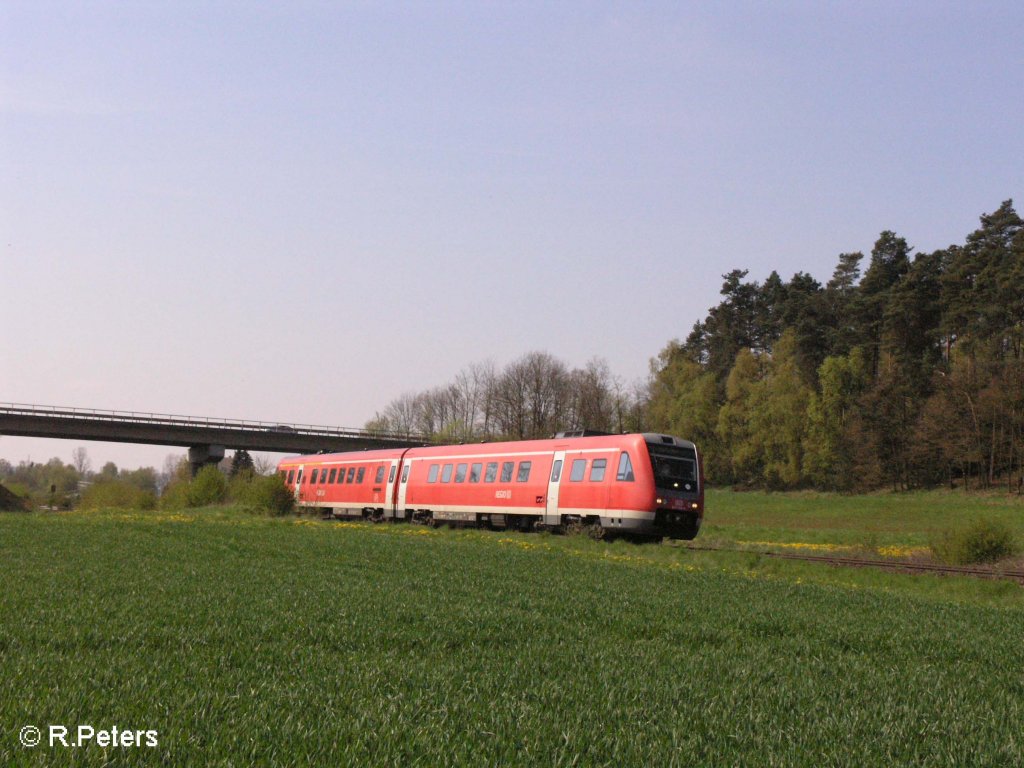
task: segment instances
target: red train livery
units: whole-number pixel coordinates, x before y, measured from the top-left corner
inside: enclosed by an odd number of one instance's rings
[[[294,493],[299,507],[318,508],[326,515],[432,523],[449,522],[522,530],[580,525],[643,536],[693,539],[704,517],[704,482],[701,458],[694,443],[671,436],[648,433],[592,436],[558,436],[554,439],[425,447],[286,457],[277,469]]]

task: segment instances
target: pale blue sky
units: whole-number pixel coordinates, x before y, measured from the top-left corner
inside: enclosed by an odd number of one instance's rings
[[[1017,3],[686,3],[57,3],[0,1],[0,401],[359,426],[396,395],[446,382],[462,367],[491,357],[499,366],[530,350],[546,350],[574,366],[599,355],[627,382],[646,376],[648,360],[716,304],[723,272],[746,267],[754,279],[804,270],[825,281],[842,251],[869,250],[880,230],[893,229],[922,251],[961,241],[983,213],[1023,194],[1024,5]],[[77,444],[0,437],[0,458],[68,459]],[[87,444],[94,463],[159,464],[171,449]]]

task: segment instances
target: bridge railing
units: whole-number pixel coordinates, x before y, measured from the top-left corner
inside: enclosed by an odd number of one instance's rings
[[[419,436],[376,430],[336,427],[309,424],[246,420],[214,417],[201,417],[145,412],[96,409],[17,403],[0,403],[0,414],[115,422],[132,422],[149,425],[197,427],[220,427],[242,431],[283,433],[320,436],[373,438],[403,440],[417,440]]]

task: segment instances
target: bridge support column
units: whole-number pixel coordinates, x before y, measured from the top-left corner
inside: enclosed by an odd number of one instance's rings
[[[191,467],[192,476],[195,477],[203,466],[210,464],[216,465],[224,458],[226,449],[224,445],[197,445],[189,448],[189,460]]]

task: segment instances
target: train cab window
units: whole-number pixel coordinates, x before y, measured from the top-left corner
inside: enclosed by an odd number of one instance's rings
[[[465,481],[467,472],[467,463],[460,463],[456,466],[455,475],[455,483],[461,483]]]
[[[441,481],[445,483],[450,482],[452,476],[453,464],[445,464],[442,469],[441,477]]]
[[[316,484],[318,481],[318,469],[313,469],[310,478],[310,484]]]
[[[616,479],[619,481],[634,481],[634,474],[628,452],[621,453],[617,471]]]
[[[502,462],[501,479],[500,477],[501,482],[511,482],[514,468],[514,462]]]
[[[329,477],[327,482],[330,484],[336,483],[336,479],[337,469],[333,467],[330,471]]]
[[[484,482],[491,483],[495,481],[497,476],[497,470],[498,466],[497,462],[489,462],[486,467],[484,479]]]
[[[347,472],[347,476],[346,483],[351,484],[354,480],[356,470],[355,467],[350,467]]]
[[[293,482],[294,478],[294,470],[289,470],[287,478],[287,482],[290,486]]]
[[[439,464],[432,464],[429,468],[427,482],[430,483],[435,483],[437,480],[440,468]]]
[[[480,482],[483,467],[482,463],[475,463],[471,465],[469,478],[469,482],[474,483]]]
[[[384,480],[385,469],[384,465],[380,465],[376,471],[374,483],[379,484]]]
[[[570,478],[570,482],[579,482],[583,480],[585,475],[587,460],[585,459],[575,459],[572,463]]]
[[[403,469],[401,480],[402,483],[406,483],[409,475],[411,464],[406,464]]]
[[[593,482],[600,482],[604,479],[607,462],[607,459],[593,459],[589,480]]]
[[[391,467],[388,478],[388,484],[393,483],[395,478],[396,470],[397,465],[393,464]]]
[[[531,467],[531,462],[527,461],[519,462],[519,466],[517,476],[517,482],[527,482],[529,478]]]
[[[359,467],[356,478],[356,483],[363,483],[365,476],[365,467]]]
[[[561,458],[553,463],[552,472],[550,480],[552,482],[558,482],[560,478],[562,463]]]

